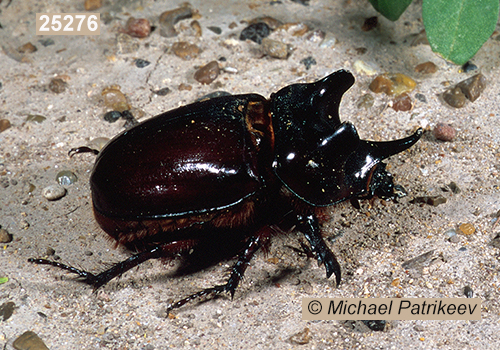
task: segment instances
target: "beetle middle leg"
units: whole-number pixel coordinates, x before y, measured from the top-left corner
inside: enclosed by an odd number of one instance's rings
[[[248,266],[250,261],[254,255],[270,237],[270,231],[269,227],[264,227],[248,239],[245,250],[240,254],[236,263],[232,268],[230,276],[227,283],[202,290],[187,297],[173,303],[167,307],[167,312],[180,307],[193,300],[209,295],[217,295],[224,292],[229,292],[232,298],[234,297],[235,291],[245,272]]]

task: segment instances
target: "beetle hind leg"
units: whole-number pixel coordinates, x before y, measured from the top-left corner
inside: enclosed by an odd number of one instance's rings
[[[151,249],[141,252],[132,256],[125,260],[114,265],[110,268],[98,274],[94,274],[71,266],[45,259],[36,259],[32,258],[28,259],[28,262],[53,266],[77,274],[81,278],[82,282],[92,286],[95,290],[104,285],[114,278],[150,259],[156,259],[165,256],[162,246],[156,246]]]
[[[165,244],[157,245],[133,255],[128,258],[127,259],[115,264],[110,268],[98,274],[94,274],[71,266],[45,259],[39,259],[31,258],[27,261],[32,263],[48,265],[63,269],[70,272],[78,275],[83,283],[93,286],[94,291],[102,286],[106,284],[114,278],[118,276],[148,260],[153,259],[166,258],[174,256],[176,253],[187,250],[197,242],[193,240],[185,240],[183,241],[176,241]]]

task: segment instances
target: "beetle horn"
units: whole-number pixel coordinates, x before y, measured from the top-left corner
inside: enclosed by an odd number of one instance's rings
[[[391,141],[376,142],[372,141],[364,141],[366,146],[369,150],[369,154],[375,159],[382,160],[401,152],[409,148],[417,142],[421,137],[424,131],[420,127],[415,133],[405,138]]]
[[[343,94],[353,85],[355,80],[353,75],[349,71],[343,70],[339,70],[320,80],[313,84],[311,84],[316,93],[311,95],[311,105],[322,114],[321,117],[333,120],[336,124],[340,124],[340,121],[338,112]]]

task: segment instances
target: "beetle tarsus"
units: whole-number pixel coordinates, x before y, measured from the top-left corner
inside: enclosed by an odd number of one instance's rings
[[[83,153],[93,153],[94,155],[98,155],[99,153],[100,152],[96,149],[91,148],[86,146],[80,146],[82,147],[73,148],[72,147],[68,153],[69,157],[71,157],[76,154]]]
[[[83,279],[83,282],[88,284],[93,285],[95,281],[97,276],[91,273],[71,266],[57,262],[45,259],[29,258],[28,262],[39,264],[48,265],[63,269],[72,273],[79,275],[79,277]]]
[[[324,264],[325,266],[327,279],[333,274],[335,274],[337,287],[341,281],[341,268],[335,256],[327,246],[322,237],[317,218],[313,213],[307,216],[297,215],[298,223],[298,228],[304,235],[311,246],[312,250],[316,255],[319,264]]]

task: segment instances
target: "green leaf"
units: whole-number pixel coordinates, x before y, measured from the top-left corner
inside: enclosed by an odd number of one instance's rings
[[[369,0],[373,7],[386,18],[392,21],[396,21],[406,9],[410,4],[413,0]]]
[[[495,29],[498,18],[499,6],[499,0],[424,0],[423,4],[422,15],[427,37],[433,51],[440,54],[446,59],[460,65],[466,63],[481,47],[491,35]]]
[[[0,277],[0,284],[2,284],[8,282],[9,278],[8,280],[8,277]]]

